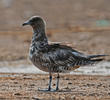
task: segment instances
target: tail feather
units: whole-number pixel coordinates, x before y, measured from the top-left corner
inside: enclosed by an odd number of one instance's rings
[[[103,58],[101,59],[93,59],[89,61],[95,62],[99,62],[105,60]]]
[[[91,65],[96,64],[104,60],[103,58],[99,59],[94,59],[82,60],[78,62],[78,61],[74,64],[84,66],[87,65]]]
[[[89,65],[96,64],[104,60],[104,58],[97,58],[99,57],[110,56],[108,55],[90,55],[89,57],[88,55],[88,59],[82,64],[85,65]]]
[[[104,60],[104,58],[100,58],[98,57],[110,56],[108,55],[91,55],[87,57],[91,60],[89,60],[90,64],[95,64]]]
[[[87,65],[91,65],[96,64],[104,60],[104,58],[102,57],[106,56],[110,56],[108,55],[92,55],[88,56],[86,58],[80,59],[74,62],[76,63],[73,63],[73,67],[75,65],[83,66]],[[101,57],[101,58],[100,59],[100,57]]]
[[[110,56],[108,55],[91,55],[87,57],[90,58],[95,58],[99,57]]]

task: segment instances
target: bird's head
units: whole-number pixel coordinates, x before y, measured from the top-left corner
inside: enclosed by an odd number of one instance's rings
[[[25,26],[26,25],[30,25],[34,28],[39,27],[37,26],[44,27],[45,25],[45,21],[39,16],[34,16],[32,17],[28,20],[23,23],[22,25]]]

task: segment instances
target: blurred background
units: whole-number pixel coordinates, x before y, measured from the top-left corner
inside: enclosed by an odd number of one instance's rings
[[[28,26],[26,27],[22,27],[22,23],[28,19],[32,16],[37,15],[43,17],[46,22],[47,27],[46,32],[49,39],[49,41],[56,42],[62,42],[67,44],[78,50],[87,54],[110,54],[110,5],[110,1],[108,0],[68,0],[16,0],[0,0],[0,72],[24,72],[28,71],[33,73],[35,69],[30,69],[32,65],[30,61],[28,59],[29,46],[31,41],[32,33],[32,28]],[[80,69],[79,70],[80,73],[102,73],[103,71],[108,74],[110,74],[110,65],[109,61],[110,59],[108,56],[107,58],[107,62],[101,63],[97,68],[93,68],[88,71],[88,68],[84,68]],[[83,71],[87,69],[86,72]],[[14,69],[17,68],[19,69]]]
[[[62,28],[78,26],[94,27],[101,26],[106,26],[110,24],[109,22],[110,18],[110,12],[109,14],[110,9],[109,5],[110,1],[100,0],[94,1],[96,0],[83,0],[85,1],[79,0],[68,0],[70,1],[64,0],[60,0],[62,1],[56,0],[52,1],[52,0],[31,0],[18,0],[20,1],[14,0],[0,0],[0,27],[1,25],[0,30],[19,30],[23,29],[21,27],[22,22],[27,19],[34,15],[38,15],[43,17],[46,20],[47,24],[47,28]]]

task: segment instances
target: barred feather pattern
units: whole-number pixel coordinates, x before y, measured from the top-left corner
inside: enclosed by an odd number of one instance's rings
[[[44,25],[43,21],[40,21],[38,22],[33,26],[32,25],[33,29],[33,35],[31,44],[30,49],[29,57],[30,59],[36,67],[37,67],[41,70],[48,72],[54,72],[52,73],[56,72],[63,73],[61,72],[65,73],[76,69],[80,67],[80,66],[89,65],[93,64],[102,60],[104,59],[93,59],[98,56],[90,56],[84,55],[84,54],[77,51],[68,46],[64,45],[56,44],[48,44],[48,40],[45,33],[45,23]]]
[[[30,58],[34,65],[38,67],[40,69],[47,72],[51,71],[52,72],[56,72],[63,73],[61,72],[65,73],[76,69],[77,68],[79,68],[81,66],[93,64],[96,62],[94,61],[93,61],[89,58],[88,58],[84,55],[83,54],[78,52],[67,46],[57,44],[49,45],[47,44],[49,43],[44,42],[42,43],[43,47],[41,46],[41,42],[40,44],[38,40],[37,42],[33,40],[32,43],[34,45],[31,45],[30,54],[31,55]],[[44,41],[46,40],[45,38]],[[74,52],[76,53],[73,53]]]

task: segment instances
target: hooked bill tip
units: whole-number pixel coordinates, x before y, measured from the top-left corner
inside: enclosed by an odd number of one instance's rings
[[[23,23],[22,26],[23,26],[27,25]]]
[[[22,26],[29,25],[31,24],[29,23],[31,22],[27,21],[23,23]]]

